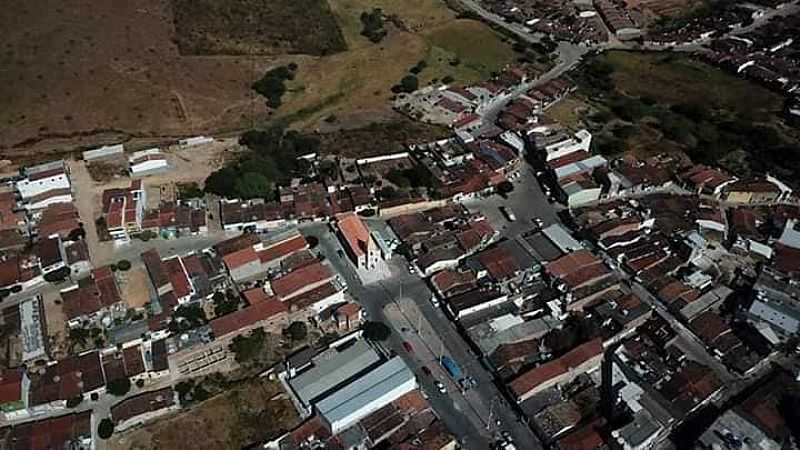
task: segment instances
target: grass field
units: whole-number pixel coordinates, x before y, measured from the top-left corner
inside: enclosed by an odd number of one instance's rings
[[[574,130],[579,128],[582,123],[581,121],[582,111],[587,109],[587,105],[583,101],[567,96],[546,110],[546,116],[567,127]]]
[[[611,51],[595,57],[582,66],[575,74],[580,88],[577,94],[595,110],[588,118],[594,123],[597,149],[605,153],[614,153],[625,150],[634,151],[640,154],[679,150],[685,152],[696,162],[722,166],[743,177],[768,172],[793,182],[800,174],[800,132],[785,125],[780,115],[784,100],[782,96],[754,83],[736,77],[722,70],[683,55],[672,54]]]
[[[106,448],[110,450],[145,450],[199,448],[206,450],[238,450],[257,441],[274,438],[298,425],[300,420],[293,406],[282,390],[279,383],[260,379],[244,383],[233,389],[210,399],[170,418],[162,419],[144,427],[113,435]]]
[[[422,85],[451,75],[458,83],[471,83],[485,78],[513,60],[514,55],[510,45],[488,27],[476,21],[456,19],[455,13],[439,0],[329,0],[348,47],[348,51],[321,58],[293,58],[300,66],[298,78],[290,85],[290,93],[285,96],[285,105],[278,112],[278,117],[289,117],[299,126],[319,126],[319,121],[331,114],[347,120],[348,116],[372,116],[374,120],[382,120],[387,116],[391,95],[390,88],[408,73],[409,69],[421,61],[426,61],[427,67],[419,76]],[[377,45],[361,35],[362,27],[359,15],[374,8],[381,8],[385,16],[394,16],[395,20],[386,22],[387,36]],[[457,58],[460,62],[456,67],[449,63]],[[304,112],[296,121],[298,111]]]
[[[712,66],[684,56],[660,53],[639,53],[618,51],[606,53],[598,58],[614,66],[613,80],[621,93],[639,97],[649,97],[661,103],[674,104],[689,103],[715,110],[727,111],[744,116],[753,121],[770,120],[783,106],[782,96],[751,82],[733,76]]]

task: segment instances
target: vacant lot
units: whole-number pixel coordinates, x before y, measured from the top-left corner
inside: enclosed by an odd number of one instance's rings
[[[296,126],[320,128],[331,128],[321,120],[333,114],[346,124],[358,119],[363,124],[374,121],[392,120],[389,110],[391,95],[390,88],[408,74],[410,69],[422,60],[428,65],[418,76],[422,85],[450,76],[458,83],[470,83],[483,79],[512,61],[514,56],[510,45],[485,25],[475,21],[457,19],[454,12],[439,0],[328,0],[338,21],[348,47],[347,51],[321,58],[303,56],[284,59],[299,64],[298,76],[290,85],[284,103],[277,114]],[[379,7],[390,20],[386,21],[387,36],[377,45],[363,36],[360,14]]]
[[[272,117],[282,117],[297,127],[318,127],[332,113],[350,127],[390,119],[390,89],[420,61],[429,63],[419,76],[422,84],[449,76],[462,83],[477,81],[514,59],[509,46],[491,30],[476,21],[458,20],[441,0],[327,0],[292,0],[133,0],[125,2],[97,2],[89,0],[32,0],[8,3],[0,16],[0,28],[5,32],[0,55],[0,159],[32,160],[52,158],[51,153],[122,141],[162,141],[188,135],[233,132],[264,123]],[[250,86],[270,68],[292,62],[300,66],[278,112],[270,111]],[[362,35],[361,13],[379,7],[392,19],[386,21],[387,36],[376,45]],[[214,56],[218,52],[244,54]],[[295,10],[290,21],[284,15]]]
[[[183,57],[173,42],[174,35],[172,9],[169,0],[134,0],[123,2],[97,2],[90,0],[32,0],[5,4],[0,23],[4,35],[0,57],[0,152],[5,158],[26,153],[66,150],[82,145],[94,145],[133,138],[161,138],[237,128],[249,123],[251,118],[266,117],[266,109],[261,101],[253,96],[249,86],[272,62],[266,58],[221,57],[217,58]]]
[[[768,172],[794,183],[800,173],[800,149],[798,132],[786,126],[780,116],[784,100],[782,96],[761,86],[739,78],[687,56],[672,54],[611,51],[590,60],[575,74],[580,87],[579,92],[595,111],[586,117],[596,134],[597,149],[604,153],[615,153],[625,150],[649,153],[677,150],[685,151],[694,161],[722,166],[742,176]]]
[[[234,389],[221,394],[171,418],[163,419],[145,427],[121,434],[115,434],[111,439],[107,448],[111,450],[177,450],[189,448],[202,448],[206,450],[238,450],[249,444],[262,440],[273,438],[295,427],[300,422],[294,408],[281,389],[279,383],[262,380],[256,380],[245,383]]]
[[[326,0],[172,0],[177,43],[182,54],[222,55],[237,55],[252,54],[263,55],[304,54],[321,56],[345,50],[346,45]]]

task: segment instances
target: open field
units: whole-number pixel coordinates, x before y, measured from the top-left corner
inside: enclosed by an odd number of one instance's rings
[[[31,160],[52,158],[52,153],[122,141],[163,141],[182,136],[233,132],[263,123],[271,117],[282,117],[297,127],[316,127],[332,113],[344,121],[363,120],[361,124],[382,120],[390,113],[390,89],[418,62],[425,59],[429,65],[420,76],[422,84],[450,75],[458,82],[476,81],[513,59],[510,46],[486,26],[470,20],[455,20],[455,14],[441,0],[328,0],[330,15],[323,0],[222,0],[133,0],[121,3],[80,0],[33,0],[9,3],[0,17],[0,29],[5,30],[0,62],[0,159]],[[251,84],[272,67],[293,62],[299,65],[297,75],[277,112],[268,111],[263,99],[251,90]],[[388,35],[377,45],[361,35],[360,14],[378,7],[393,18],[385,23]],[[305,6],[309,15],[289,24],[278,15],[265,20],[249,21],[277,9],[293,10]],[[259,55],[186,55],[188,51],[200,52],[255,53]],[[210,3],[216,6],[205,14],[191,13]],[[242,7],[253,4],[256,10],[243,17]],[[173,3],[181,7],[177,18],[173,11]],[[449,65],[454,58],[461,60],[457,66]],[[336,30],[330,16],[340,25]]]
[[[278,383],[259,379],[240,384],[239,386],[193,407],[189,410],[140,428],[112,436],[105,448],[109,450],[174,450],[190,448],[202,448],[206,450],[238,450],[249,444],[262,440],[273,438],[295,427],[300,422],[295,410]]]
[[[741,176],[769,172],[791,183],[800,176],[800,133],[786,125],[780,115],[784,100],[782,96],[767,89],[687,56],[674,54],[611,51],[590,59],[575,76],[579,85],[578,95],[594,110],[587,117],[596,137],[593,144],[601,152],[611,154],[626,150],[649,154],[678,150],[686,152],[695,162],[722,166]]]
[[[345,121],[350,121],[350,117],[372,117],[369,122],[383,119],[388,116],[392,94],[389,89],[409,73],[409,69],[422,60],[428,64],[419,76],[421,86],[448,76],[454,77],[456,83],[470,83],[486,78],[513,60],[514,55],[510,44],[488,27],[476,21],[459,19],[443,2],[435,0],[329,0],[348,46],[348,51],[322,58],[301,57],[288,59],[299,64],[298,77],[292,84],[276,117],[283,117],[295,125],[317,128],[326,126],[321,120],[332,114]],[[361,35],[360,14],[379,7],[385,15],[394,17],[393,21],[386,21],[387,36],[377,45]],[[450,65],[457,60],[458,65]]]
[[[255,54],[260,55],[303,54],[322,56],[345,50],[346,45],[326,0],[228,0],[224,1],[210,0],[172,0],[177,43],[182,54],[227,55]]]
[[[252,117],[266,117],[266,108],[261,101],[254,100],[250,85],[272,62],[266,58],[247,59],[240,57],[182,57],[173,41],[172,9],[169,0],[134,0],[127,2],[96,2],[88,0],[34,0],[7,4],[0,18],[0,29],[4,30],[0,66],[0,155],[5,158],[137,138],[165,138],[240,127]]]
[[[587,107],[585,103],[570,96],[567,96],[556,103],[546,110],[546,116],[571,129],[576,130],[581,126],[581,118]]]

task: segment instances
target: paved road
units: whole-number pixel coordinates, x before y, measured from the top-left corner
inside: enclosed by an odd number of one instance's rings
[[[719,377],[724,385],[738,379],[718,360],[708,353],[703,342],[679,320],[657,299],[643,286],[639,283],[631,280],[631,290],[640,298],[647,303],[665,319],[676,332],[679,340],[676,343],[684,352],[697,361],[713,369]]]
[[[500,232],[501,237],[513,238],[534,228],[533,219],[538,218],[542,220],[545,226],[558,222],[556,212],[561,206],[549,203],[536,178],[532,168],[525,163],[520,170],[520,177],[514,181],[515,190],[504,199],[498,195],[494,195],[488,198],[468,201],[463,203],[470,211],[483,213],[496,230]],[[513,212],[517,219],[511,223],[500,210],[501,205]]]
[[[398,255],[389,262],[394,276],[383,281],[366,285],[361,284],[348,260],[338,256],[339,245],[332,233],[328,232],[326,225],[312,225],[303,227],[303,232],[321,238],[317,251],[326,256],[334,267],[346,280],[350,294],[360,301],[370,320],[382,321],[392,328],[393,332],[387,346],[402,356],[412,369],[420,375],[423,364],[433,371],[433,378],[423,375],[419,376],[421,388],[428,394],[431,405],[448,428],[455,432],[463,446],[468,449],[488,449],[494,433],[500,430],[510,431],[516,442],[525,442],[524,448],[539,449],[538,440],[527,427],[518,423],[516,415],[505,402],[493,382],[492,376],[482,367],[454,326],[439,309],[434,307],[430,301],[432,294],[423,279],[407,272],[405,261]],[[437,364],[441,354],[450,355],[468,375],[473,376],[478,382],[478,387],[462,394]],[[433,383],[436,378],[448,384],[448,393],[444,395],[439,394]],[[412,344],[414,351],[411,355],[403,348],[403,340]],[[415,333],[418,327],[421,334]]]

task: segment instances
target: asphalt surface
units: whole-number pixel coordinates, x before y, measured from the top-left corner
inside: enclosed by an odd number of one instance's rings
[[[431,304],[432,293],[423,278],[408,272],[406,261],[398,255],[391,259],[392,277],[366,286],[361,283],[348,259],[338,256],[339,244],[334,234],[329,231],[327,225],[318,224],[302,227],[303,234],[316,236],[321,244],[314,251],[325,256],[346,281],[350,295],[357,299],[367,313],[368,320],[382,321],[392,328],[392,335],[385,345],[400,355],[418,376],[420,386],[429,398],[430,404],[447,427],[456,434],[461,445],[467,449],[487,449],[500,431],[508,431],[521,449],[541,449],[537,438],[528,427],[519,422],[517,417],[494,384],[492,376],[479,362],[453,324],[442,311]],[[475,378],[478,386],[463,393],[441,368],[438,361],[442,354],[450,356],[458,363],[465,375]],[[433,384],[437,380],[446,384],[448,393],[441,395]],[[407,352],[403,345],[404,341],[412,345],[413,352]],[[423,374],[422,365],[431,370],[432,376]]]

